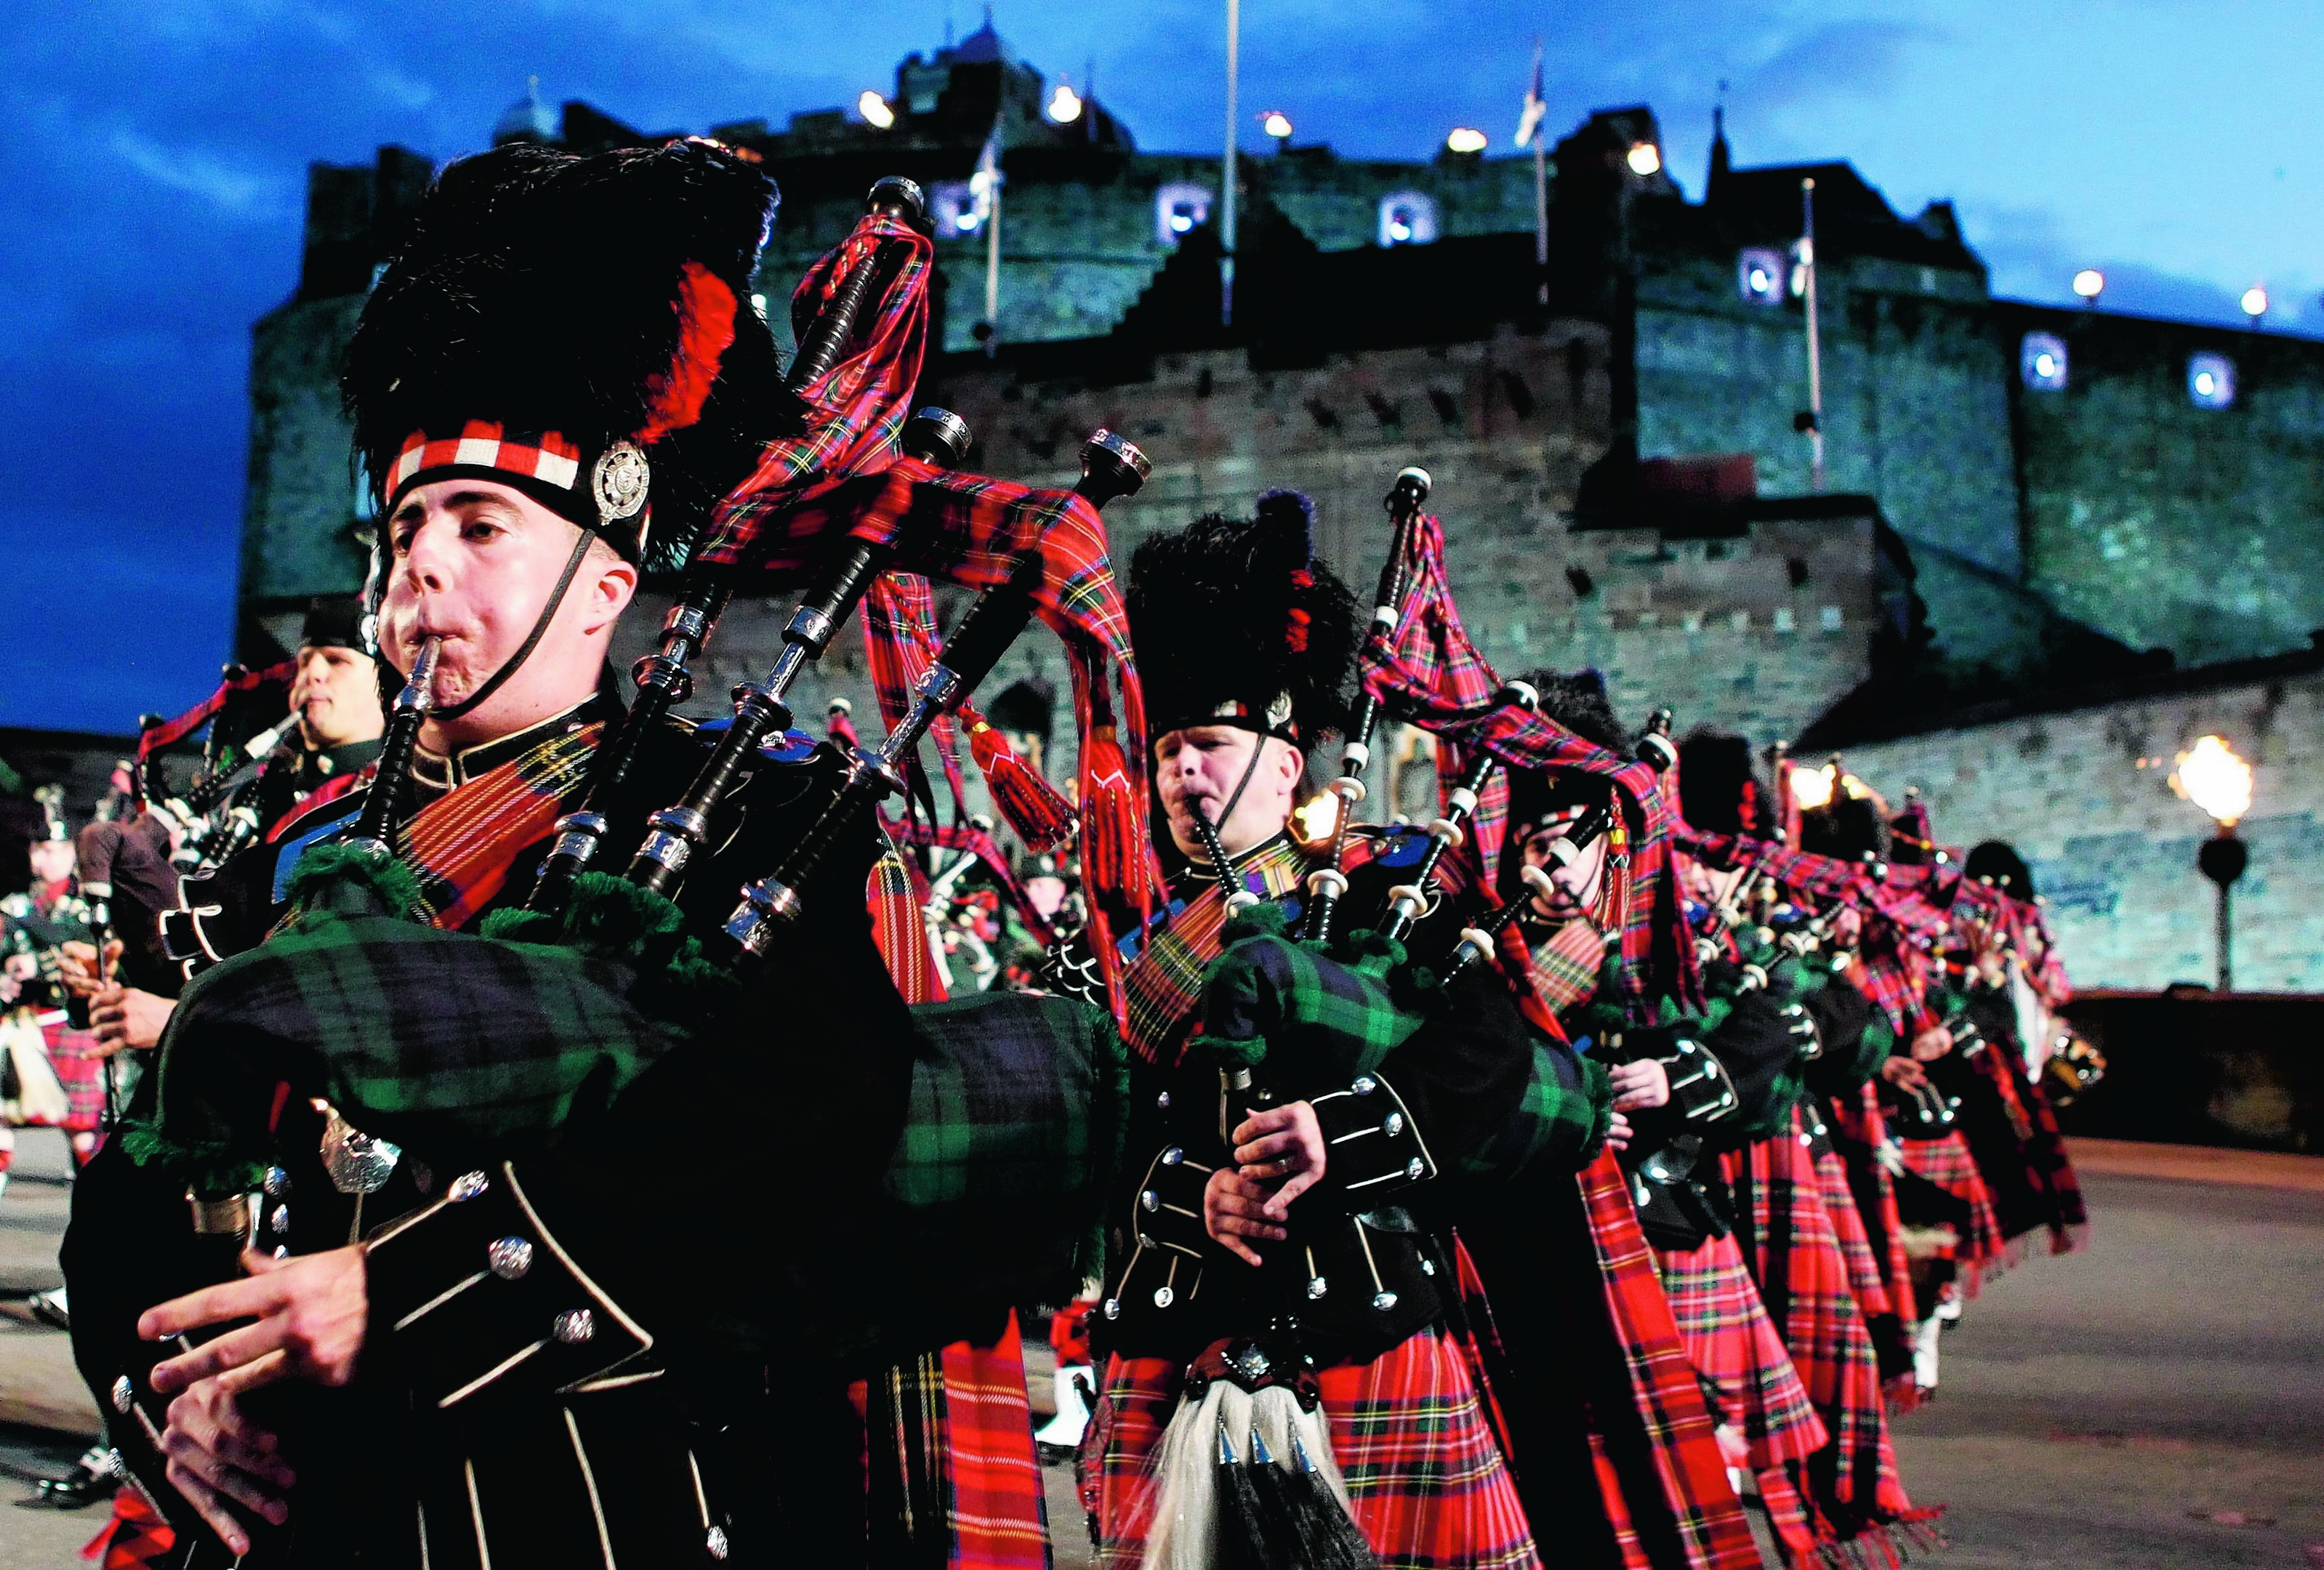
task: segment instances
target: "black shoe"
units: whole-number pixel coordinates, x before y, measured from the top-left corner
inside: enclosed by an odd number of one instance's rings
[[[116,1486],[116,1479],[78,1462],[64,1477],[40,1479],[33,1502],[49,1509],[78,1510],[111,1497]]]

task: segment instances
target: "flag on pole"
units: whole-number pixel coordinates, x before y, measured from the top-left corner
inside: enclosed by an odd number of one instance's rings
[[[1544,51],[1541,43],[1537,42],[1529,81],[1514,143],[1520,148],[1531,145],[1536,137],[1546,109],[1543,80]]]

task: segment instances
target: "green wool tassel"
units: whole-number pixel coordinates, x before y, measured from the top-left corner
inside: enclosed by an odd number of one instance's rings
[[[355,845],[334,844],[311,847],[300,857],[289,882],[288,900],[299,914],[329,914],[346,917],[383,916],[425,919],[417,877],[404,864],[392,857],[378,857]]]

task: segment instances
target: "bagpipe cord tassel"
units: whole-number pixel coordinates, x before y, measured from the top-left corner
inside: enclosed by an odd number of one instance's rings
[[[1023,760],[1002,734],[965,703],[959,716],[968,730],[972,756],[984,779],[994,807],[1032,852],[1051,850],[1069,837],[1074,828],[1074,806]]]
[[[1292,1391],[1273,1386],[1252,1395],[1228,1380],[1217,1380],[1197,1399],[1183,1399],[1156,1452],[1150,1480],[1155,1504],[1142,1570],[1378,1570],[1378,1560],[1350,1515],[1346,1484],[1332,1455],[1327,1416],[1320,1407],[1305,1411]]]

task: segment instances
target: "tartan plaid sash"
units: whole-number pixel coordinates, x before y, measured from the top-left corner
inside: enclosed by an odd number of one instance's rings
[[[1597,988],[1605,960],[1606,942],[1599,927],[1586,917],[1577,917],[1561,927],[1544,942],[1531,947],[1526,956],[1535,993],[1554,1013],[1563,1013],[1569,1006],[1590,997]]]
[[[414,871],[432,925],[456,931],[476,917],[505,884],[518,855],[551,831],[568,797],[584,787],[604,725],[600,721],[548,739],[524,753],[455,789],[410,815],[397,831],[398,857]]]
[[[604,725],[598,722],[547,738],[517,757],[465,782],[410,815],[394,830],[398,859],[414,873],[429,923],[447,930],[458,930],[475,919],[506,884],[518,855],[550,832],[570,797],[583,789]],[[340,826],[350,823],[375,780],[376,762],[351,776],[344,791],[325,800],[337,809],[324,817],[312,799],[276,829],[272,836],[286,845],[274,874],[278,896],[306,848],[330,839]]]
[[[1117,947],[1126,1004],[1124,1039],[1146,1063],[1174,1067],[1196,1018],[1204,972],[1222,950],[1221,934],[1228,918],[1222,889],[1213,882],[1190,900],[1174,900],[1156,917],[1144,934],[1130,933]],[[1302,890],[1309,858],[1286,838],[1274,842],[1240,865],[1243,887],[1268,900],[1280,900]]]

